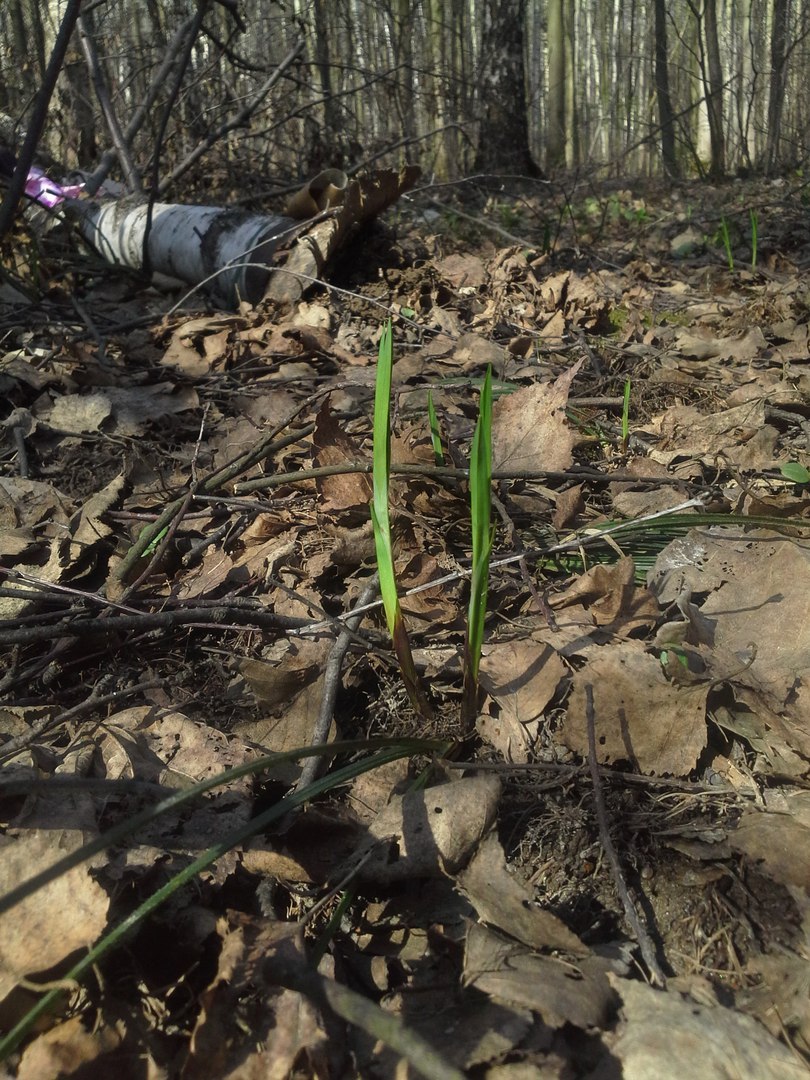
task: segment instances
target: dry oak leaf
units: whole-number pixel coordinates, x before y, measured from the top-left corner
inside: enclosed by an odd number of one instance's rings
[[[576,673],[561,736],[564,744],[583,757],[588,757],[588,745],[586,687],[592,685],[597,759],[601,763],[629,761],[634,768],[646,774],[686,776],[694,767],[706,743],[705,710],[708,684],[677,686],[668,681],[659,659],[647,652],[643,643],[631,640],[591,651],[587,665]]]
[[[356,853],[359,859],[374,847],[378,849],[359,871],[362,879],[382,885],[413,878],[439,876],[445,872],[454,873],[465,865],[494,820],[501,786],[497,776],[490,774],[477,777],[471,777],[394,797],[369,826],[370,840]],[[393,838],[392,843],[379,843]]]
[[[790,1049],[782,1044],[752,1018],[727,1008],[703,1006],[674,994],[657,991],[641,983],[608,975],[608,979],[621,996],[624,1021],[609,1054],[586,1079],[593,1080],[610,1075],[620,1075],[625,1080],[683,1080],[684,1076],[699,1076],[701,1080],[737,1080],[742,1077],[764,1080],[799,1080],[807,1077],[807,1068]],[[617,1057],[620,1063],[621,1073],[615,1071]]]
[[[499,399],[493,407],[492,430],[492,467],[494,471],[520,473],[526,471],[546,470],[555,471],[567,469],[572,464],[572,450],[578,437],[566,424],[565,411],[572,382],[582,364],[581,359],[551,384],[534,384]]]
[[[91,878],[88,865],[83,864],[68,871],[38,890],[0,917],[0,1002],[4,999],[22,977],[31,977],[55,967],[77,950],[89,947],[101,934],[106,924],[109,900],[103,889]],[[58,830],[26,830],[14,838],[7,837],[0,848],[0,894],[4,894],[82,845],[81,833]]]

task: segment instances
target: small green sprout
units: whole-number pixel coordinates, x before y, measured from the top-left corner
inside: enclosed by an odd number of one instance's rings
[[[622,432],[621,439],[622,451],[626,451],[629,439],[629,414],[631,395],[631,380],[628,378],[625,382],[624,386],[622,416],[621,427]]]
[[[478,419],[472,442],[470,465],[470,491],[472,534],[472,570],[463,666],[462,723],[468,733],[473,727],[477,713],[478,679],[487,601],[489,564],[494,534],[491,519],[492,452],[491,443],[492,415],[492,388],[491,369],[488,368],[481,391]]]
[[[749,211],[749,217],[751,229],[751,266],[752,270],[756,269],[757,264],[758,244],[758,214],[752,207]]]
[[[437,466],[443,466],[445,462],[442,446],[438,420],[431,391],[428,391],[428,397],[427,401],[431,440],[434,456],[434,461]]]
[[[389,513],[390,461],[390,402],[393,361],[392,326],[390,318],[384,327],[379,346],[373,422],[373,461],[372,465],[373,497],[370,509],[373,527],[381,594],[386,621],[408,695],[417,713],[428,719],[432,713],[415,666],[398,596]]]

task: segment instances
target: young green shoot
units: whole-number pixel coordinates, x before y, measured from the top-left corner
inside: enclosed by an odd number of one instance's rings
[[[631,380],[628,378],[625,382],[624,386],[621,428],[622,433],[621,438],[621,446],[624,453],[627,449],[629,437],[629,416],[631,393]]]
[[[382,600],[388,629],[408,695],[415,710],[423,717],[430,719],[432,712],[415,667],[398,597],[389,514],[390,462],[390,402],[393,364],[392,327],[390,318],[384,326],[379,346],[373,422],[373,461],[372,465],[373,493],[371,512]]]
[[[727,219],[721,215],[719,230],[720,235],[726,254],[729,269],[732,273],[734,269],[734,261],[732,249],[730,233]]]
[[[749,215],[751,230],[751,267],[754,271],[757,265],[758,245],[758,214],[752,207],[749,211]]]
[[[429,389],[427,401],[431,440],[434,456],[435,464],[440,467],[445,465],[445,461],[441,441],[439,426],[431,391]]]
[[[464,731],[468,733],[472,730],[477,714],[478,679],[487,602],[489,565],[494,533],[491,523],[492,452],[491,445],[492,413],[492,388],[491,369],[488,369],[481,391],[478,418],[472,442],[470,465],[470,492],[472,535],[472,570],[463,663],[462,724]]]

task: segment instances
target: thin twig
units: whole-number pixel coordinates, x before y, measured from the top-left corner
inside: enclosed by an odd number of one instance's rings
[[[114,146],[119,163],[126,179],[128,188],[131,193],[141,193],[143,189],[141,178],[133,161],[129,145],[126,141],[113,105],[103,70],[86,16],[80,16],[77,23],[80,42],[92,84]]]
[[[179,626],[201,625],[220,630],[230,624],[238,628],[301,630],[312,626],[312,620],[279,615],[262,607],[246,608],[226,603],[213,607],[181,608],[134,615],[87,617],[76,616],[46,625],[26,627],[15,627],[12,619],[10,629],[0,629],[0,647],[15,644],[29,644],[33,642],[93,634],[108,636],[121,632],[144,632],[158,630],[169,630]],[[327,628],[332,624],[328,621],[318,625]]]
[[[155,101],[163,90],[170,73],[184,49],[184,41],[196,24],[196,11],[177,28],[171,40],[166,44],[162,61],[149,87],[132,113],[123,137],[126,145],[131,146],[135,137],[143,125]],[[113,147],[105,150],[97,167],[86,182],[86,189],[89,195],[94,195],[105,180],[117,157],[117,150]],[[149,322],[154,318],[150,315]]]
[[[323,693],[310,744],[318,747],[326,742],[334,713],[334,706],[339,685],[343,660],[362,619],[362,615],[350,615],[345,620],[346,629],[342,631],[332,646],[324,671]],[[316,779],[321,759],[313,757],[305,761],[296,787],[299,791]],[[375,572],[369,580],[357,600],[356,608],[364,608],[377,592],[379,587],[379,575]]]
[[[646,929],[642,924],[626,884],[618,855],[610,834],[600,772],[597,762],[595,728],[595,716],[592,684],[588,683],[585,687],[589,754],[588,759],[594,791],[594,801],[601,843],[606,857],[609,863],[626,918],[635,935],[652,984],[663,988],[667,983],[656,956],[654,944]]]
[[[624,472],[606,473],[588,470],[573,469],[565,471],[533,470],[493,470],[492,480],[567,480],[590,481],[598,483],[626,483],[635,485],[646,484],[672,486],[688,486],[682,479],[670,477],[640,476]],[[269,489],[286,484],[337,475],[372,472],[372,463],[368,461],[354,461],[275,474],[236,484],[233,489],[238,496]],[[422,476],[439,479],[458,480],[469,480],[469,470],[445,466],[411,463],[391,465],[391,474]]]

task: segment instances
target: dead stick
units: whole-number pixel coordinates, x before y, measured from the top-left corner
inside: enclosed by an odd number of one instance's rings
[[[594,790],[594,800],[601,843],[612,872],[617,889],[627,920],[635,935],[652,984],[663,988],[667,983],[656,957],[654,945],[646,929],[642,924],[626,884],[618,855],[609,832],[606,807],[596,753],[595,722],[595,714],[592,684],[588,683],[585,687],[589,754],[589,764]]]
[[[324,674],[323,694],[311,741],[312,746],[323,745],[326,741],[334,713],[335,700],[340,683],[341,668],[345,655],[362,620],[362,613],[345,619],[346,628],[339,634],[330,651]],[[311,756],[304,763],[300,777],[295,790],[299,791],[315,780],[321,759]],[[357,600],[356,607],[365,607],[377,593],[379,585],[379,575],[375,572]]]

